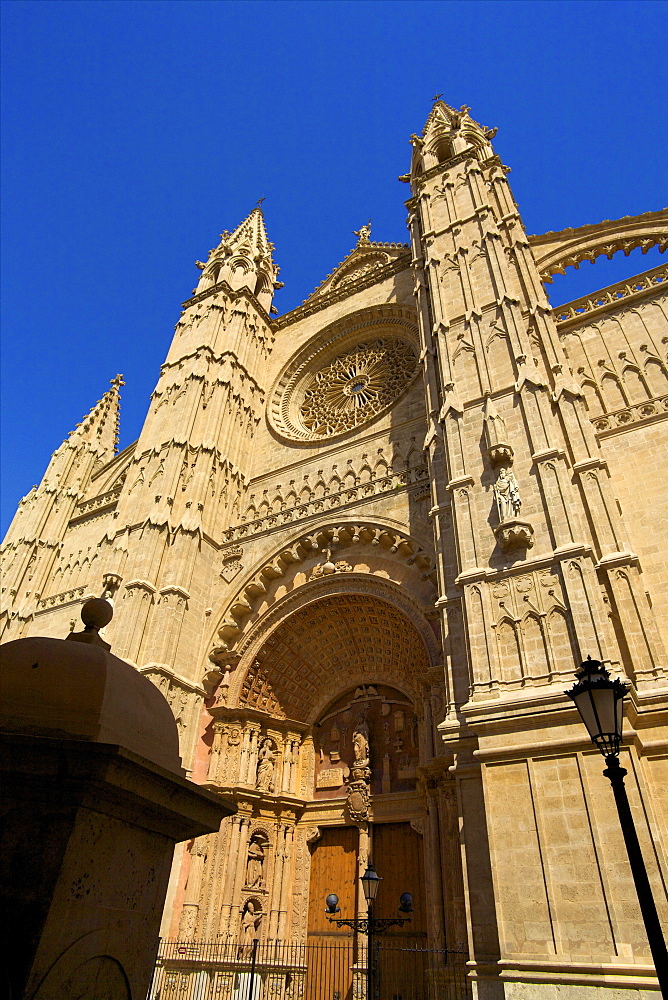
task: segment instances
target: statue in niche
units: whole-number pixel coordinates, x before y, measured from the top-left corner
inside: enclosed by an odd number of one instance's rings
[[[369,742],[370,734],[368,725],[364,716],[360,716],[355,727],[353,734],[354,767],[361,768],[369,767]]]
[[[370,780],[371,776],[370,761],[370,733],[368,724],[364,715],[358,718],[353,732],[352,739],[354,759],[350,775],[346,778],[347,792],[347,804],[349,815],[353,821],[359,823],[367,820],[370,797]]]
[[[498,512],[500,522],[519,516],[521,508],[521,501],[518,484],[513,472],[505,467],[501,467],[494,489]]]
[[[253,837],[250,842],[248,850],[248,854],[246,880],[246,886],[250,888],[264,888],[263,867],[265,854],[259,837]]]
[[[249,953],[252,946],[252,941],[260,935],[258,933],[263,914],[258,904],[252,900],[248,900],[242,912],[241,923],[241,942],[238,951],[238,958]]]
[[[273,741],[267,736],[263,741],[259,750],[256,779],[256,788],[257,790],[274,792],[274,784],[273,779],[275,764],[273,749]]]

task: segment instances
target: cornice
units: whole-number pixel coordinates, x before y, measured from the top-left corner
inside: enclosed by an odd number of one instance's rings
[[[495,155],[484,160],[479,159],[478,152],[474,147],[470,147],[463,151],[443,162],[437,164],[422,174],[412,179],[415,186],[416,192],[421,191],[425,182],[443,173],[452,167],[471,159],[476,159],[481,167],[489,167],[497,165],[507,172],[509,169],[503,165],[499,156]]]
[[[384,495],[394,496],[428,483],[427,466],[421,466],[413,470],[394,473],[378,479],[344,488],[336,493],[314,498],[306,503],[269,514],[264,517],[241,523],[226,529],[223,534],[222,549],[243,539],[255,538],[294,523],[302,523],[321,518],[327,514],[344,510],[351,506],[360,507],[377,500]]]

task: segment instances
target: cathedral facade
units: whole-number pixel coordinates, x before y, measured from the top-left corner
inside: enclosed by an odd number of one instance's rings
[[[558,309],[550,308],[544,285],[567,266],[622,250],[668,245],[667,211],[528,237],[489,129],[439,100],[413,145],[406,181],[410,244],[375,242],[364,225],[350,254],[299,308],[278,317],[271,306],[278,273],[259,206],[211,252],[179,320],[138,441],[116,454],[121,377],[56,451],[40,485],[23,498],[4,544],[2,639],[68,635],[87,596],[106,596],[116,612],[104,638],[163,691],[179,724],[183,764],[194,780],[235,800],[238,811],[214,833],[177,849],[162,936],[193,941],[235,941],[257,932],[262,940],[317,942],[330,934],[323,897],[336,891],[345,915],[366,912],[358,878],[371,858],[382,879],[378,915],[394,915],[401,892],[414,894],[411,940],[468,953],[470,982],[479,1000],[506,997],[658,997],[646,939],[603,760],[563,692],[589,653],[630,685],[622,756],[637,827],[657,905],[667,920],[668,842],[668,546],[668,468],[666,461],[668,303],[665,265]]]

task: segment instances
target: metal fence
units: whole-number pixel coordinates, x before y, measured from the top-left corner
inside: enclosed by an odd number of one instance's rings
[[[367,1000],[367,959],[365,942],[361,936],[297,944],[281,942],[209,942],[163,941],[160,945],[148,1000]],[[414,943],[397,939],[379,939],[373,944],[374,1000],[472,1000],[471,984],[467,977],[467,954],[460,952],[427,949],[420,940]]]

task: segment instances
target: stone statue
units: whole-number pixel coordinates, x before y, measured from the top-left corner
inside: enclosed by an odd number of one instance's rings
[[[258,839],[254,838],[249,843],[246,879],[246,885],[250,888],[258,888],[263,887],[263,874],[264,852],[263,848]]]
[[[369,766],[369,728],[365,718],[360,716],[356,725],[353,735],[354,766],[360,768]]]
[[[243,954],[248,952],[252,946],[253,940],[258,937],[259,926],[263,917],[263,914],[259,907],[259,905],[252,900],[248,900],[242,912],[241,925],[241,942],[238,951],[238,957],[242,957]]]
[[[263,740],[259,752],[256,779],[256,789],[264,791],[274,791],[274,787],[273,778],[275,765],[272,740],[268,737]]]
[[[359,231],[353,231],[353,234],[358,237],[357,246],[369,244],[370,240],[371,226],[371,219],[367,224],[362,226]]]
[[[521,508],[521,501],[518,484],[513,472],[505,467],[501,467],[494,489],[500,523],[519,515]]]

